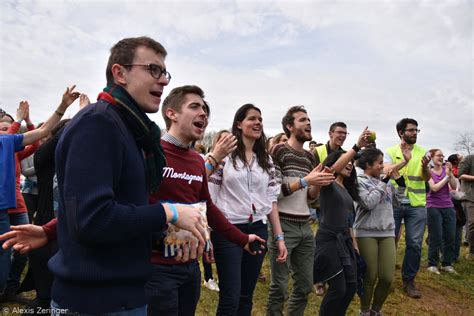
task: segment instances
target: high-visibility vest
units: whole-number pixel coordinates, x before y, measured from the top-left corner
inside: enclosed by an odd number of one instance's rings
[[[408,198],[411,206],[426,206],[426,187],[425,182],[422,176],[422,164],[421,162],[423,157],[426,153],[426,149],[414,144],[411,154],[413,155],[407,165],[400,170],[400,175],[404,177],[406,187],[405,194]],[[396,145],[387,149],[387,153],[391,158],[394,164],[396,164],[404,160],[400,145]],[[396,184],[392,179],[392,183],[396,186]]]
[[[322,163],[323,163],[326,158],[327,158],[328,154],[326,144],[324,144],[315,148],[314,152],[317,153],[317,154],[319,158],[319,162]]]

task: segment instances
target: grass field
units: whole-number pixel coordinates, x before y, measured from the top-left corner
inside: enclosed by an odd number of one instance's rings
[[[463,258],[467,251],[467,247],[462,247],[462,257],[459,262],[454,265],[459,275],[454,275],[443,273],[439,275],[433,275],[426,270],[427,264],[427,247],[424,243],[421,267],[416,282],[423,295],[422,299],[413,299],[406,296],[401,289],[401,283],[400,269],[396,269],[393,291],[389,296],[383,308],[384,315],[447,315],[451,316],[464,315],[474,316],[474,261],[467,261]],[[265,314],[270,274],[267,255],[262,271],[267,278],[267,282],[258,282],[254,297],[254,306],[252,314],[258,316]],[[218,299],[218,293],[202,287],[201,296],[197,309],[196,315],[215,315]],[[305,315],[317,315],[322,298],[312,293],[309,297]],[[349,308],[347,315],[358,315],[359,309],[359,301],[356,295]],[[397,257],[397,263],[401,265],[404,249],[404,242],[402,238]],[[0,310],[1,315],[17,315],[2,309]],[[8,304],[5,306],[11,311],[15,304]],[[216,276],[215,266],[213,266],[214,276]],[[31,292],[25,295],[30,296],[35,295]]]

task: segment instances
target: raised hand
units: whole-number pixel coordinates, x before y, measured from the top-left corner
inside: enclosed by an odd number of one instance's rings
[[[402,142],[400,145],[402,153],[403,156],[405,161],[407,162],[411,159],[412,155],[409,144]]]
[[[91,104],[91,103],[87,95],[85,94],[80,94],[79,102],[79,106],[81,110],[82,109],[88,105]]]
[[[452,177],[453,173],[452,172],[452,164],[450,162],[446,162],[446,174],[448,177]]]
[[[24,120],[27,118],[29,109],[29,105],[28,101],[20,101],[19,107],[17,109],[16,115],[16,119],[17,121]]]
[[[62,97],[61,105],[60,105],[64,110],[72,104],[76,99],[80,97],[81,94],[78,92],[74,91],[76,85],[72,85],[71,87],[67,87]]]
[[[427,168],[429,163],[431,159],[431,157],[428,153],[428,155],[423,156],[421,160],[422,166],[423,168]]]
[[[236,137],[232,134],[228,133],[221,137],[220,138],[213,149],[212,154],[213,156],[218,162],[223,159],[237,148],[237,141]]]
[[[399,173],[399,169],[398,168],[394,168],[390,170],[387,175],[392,179],[395,180],[400,178],[401,177]]]
[[[368,129],[367,125],[360,135],[357,142],[357,146],[360,148],[363,148],[370,144],[369,137],[370,136],[372,132],[368,130]]]
[[[324,186],[328,185],[334,181],[335,179],[334,175],[329,168],[324,167],[322,166],[324,165],[320,164],[317,166],[306,176],[304,178],[309,185],[320,186]]]

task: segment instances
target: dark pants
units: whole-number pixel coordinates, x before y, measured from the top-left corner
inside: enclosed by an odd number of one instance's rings
[[[32,269],[33,273],[34,283],[36,291],[36,298],[44,302],[49,302],[51,299],[51,291],[53,283],[54,277],[50,271],[47,265],[49,260],[57,251],[57,241],[52,241],[43,247],[33,251],[29,252],[29,269]]]
[[[428,215],[427,219],[429,236],[428,259],[429,266],[438,266],[440,250],[443,254],[442,266],[451,266],[454,259],[454,254],[456,222],[456,214],[454,208],[428,208]]]
[[[24,193],[22,194],[25,201],[25,202],[28,212],[29,223],[33,223],[34,214],[37,208],[38,196],[39,195],[35,194]]]
[[[204,279],[206,282],[210,280],[208,279],[213,279],[212,265],[205,260],[203,255],[202,259],[202,263],[204,272]]]
[[[147,296],[148,312],[148,316],[153,316],[157,315],[164,316],[179,315],[181,316],[194,315],[195,311],[200,295],[200,290],[201,274],[198,261],[194,260],[185,264],[165,265],[153,265],[153,273],[151,279],[146,283],[145,290]]]
[[[212,238],[219,282],[219,301],[217,311],[217,315],[251,315],[253,300],[253,294],[261,267],[262,266],[265,253],[259,254],[254,256],[245,251],[242,247],[227,240],[217,233],[213,231]],[[267,225],[260,221],[250,224],[239,224],[235,226],[243,232],[249,234],[255,234],[266,240],[268,237]]]
[[[339,274],[327,281],[329,285],[327,292],[322,301],[320,308],[319,315],[324,316],[326,315],[331,316],[344,316],[353,297],[356,292],[357,284],[355,283],[346,283],[344,272],[339,273]]]
[[[460,250],[462,241],[462,237],[463,229],[464,225],[460,226],[457,225],[456,227],[455,236],[454,255],[454,259],[455,261],[459,259],[460,255]]]

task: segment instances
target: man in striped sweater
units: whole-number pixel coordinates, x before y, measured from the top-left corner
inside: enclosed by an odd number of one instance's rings
[[[306,307],[308,294],[312,291],[314,246],[313,235],[309,222],[310,215],[308,201],[317,198],[318,192],[314,185],[322,186],[327,185],[335,179],[332,173],[322,172],[320,167],[316,167],[316,163],[313,154],[303,149],[304,142],[311,140],[311,123],[304,106],[292,106],[282,120],[282,126],[288,138],[286,143],[276,145],[272,150],[272,154],[278,176],[281,182],[281,192],[278,202],[280,220],[288,252],[288,260],[290,264],[277,262],[278,250],[270,248],[271,260],[271,281],[267,309],[267,315],[281,315],[283,311],[283,305],[288,296],[288,286],[289,266],[291,266],[294,285],[288,304],[288,315],[303,315]]]

